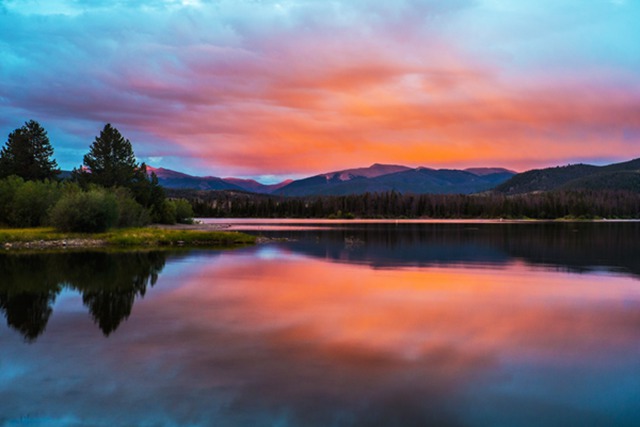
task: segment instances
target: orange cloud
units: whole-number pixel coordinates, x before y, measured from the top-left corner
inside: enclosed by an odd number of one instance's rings
[[[640,107],[640,88],[621,88],[596,76],[576,84],[539,81],[529,83],[510,81],[485,65],[466,62],[454,53],[443,54],[433,46],[436,57],[447,57],[439,66],[402,56],[356,54],[356,45],[343,49],[343,56],[330,57],[322,52],[308,62],[288,51],[275,63],[241,62],[242,66],[218,69],[213,75],[224,80],[202,87],[202,103],[175,113],[172,121],[165,123],[149,123],[147,130],[180,144],[212,169],[228,167],[235,173],[260,174],[312,173],[379,162],[400,163],[416,166],[462,167],[476,165],[502,165],[519,169],[550,165],[578,158],[609,158],[614,153],[625,153],[624,157],[639,156],[640,152],[630,152],[630,148],[640,135],[640,122],[637,112]],[[195,80],[203,82],[203,75],[195,74]]]

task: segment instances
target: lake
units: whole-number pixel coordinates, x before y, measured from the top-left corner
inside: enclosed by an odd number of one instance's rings
[[[238,249],[123,252],[111,251],[0,253],[0,426],[361,426],[640,426],[640,222],[560,223],[437,222],[401,221],[378,222],[207,220],[266,237],[270,242]]]

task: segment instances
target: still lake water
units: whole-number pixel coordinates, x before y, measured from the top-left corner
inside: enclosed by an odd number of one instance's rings
[[[15,426],[615,426],[640,426],[640,223],[564,223],[560,224],[450,223],[267,222],[241,221],[234,228],[286,240],[233,250],[156,251],[131,253],[79,252],[21,254],[0,253],[0,401],[0,426]]]

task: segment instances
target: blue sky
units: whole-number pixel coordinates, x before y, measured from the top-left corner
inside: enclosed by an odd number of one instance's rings
[[[139,158],[153,165],[204,175],[255,177],[274,180],[381,162],[436,167],[505,166],[516,170],[584,161],[602,163],[640,157],[640,45],[640,2],[628,0],[505,1],[501,0],[305,1],[240,0],[228,1],[162,1],[5,0],[0,2],[0,133],[5,136],[28,119],[38,120],[49,132],[60,166],[69,169],[77,165],[102,126],[109,121],[131,140]]]

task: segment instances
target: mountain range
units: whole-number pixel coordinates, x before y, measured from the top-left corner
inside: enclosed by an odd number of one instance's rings
[[[289,180],[274,185],[265,185],[253,180],[233,178],[222,178],[211,176],[201,177],[193,176],[167,169],[148,167],[149,172],[155,172],[162,186],[173,189],[230,190],[287,196],[344,195],[391,191],[406,193],[469,194],[489,190],[506,181],[516,173],[503,168],[475,168],[463,170],[448,169],[414,168],[398,165],[374,164],[368,167],[349,169],[321,174],[293,181]]]
[[[640,192],[640,158],[629,161],[602,166],[596,166],[585,164],[579,164],[532,170],[518,174],[497,186],[494,191],[510,195],[553,190],[575,190],[579,189],[600,190],[622,190]]]
[[[296,180],[286,180],[276,184],[266,185],[254,180],[229,177],[223,178],[212,176],[199,177],[168,169],[147,166],[147,170],[156,174],[162,186],[169,189],[220,190],[291,196],[342,195],[392,191],[403,193],[471,194],[489,191],[510,195],[524,194],[543,191],[588,189],[593,190],[624,190],[640,193],[640,158],[629,161],[602,166],[579,164],[536,169],[520,173],[497,167],[459,169],[435,169],[423,167],[413,168],[400,165],[375,164],[365,167],[330,172]],[[70,171],[62,171],[60,177],[64,179],[70,176]]]
[[[163,168],[155,168],[147,165],[147,171],[155,173],[158,178],[160,185],[166,188],[179,189],[220,190],[225,190],[246,191],[265,194],[271,194],[276,190],[292,182],[292,180],[287,180],[277,184],[270,185],[266,185],[250,179],[230,178],[223,178],[211,176],[200,177],[190,175],[172,170]]]

